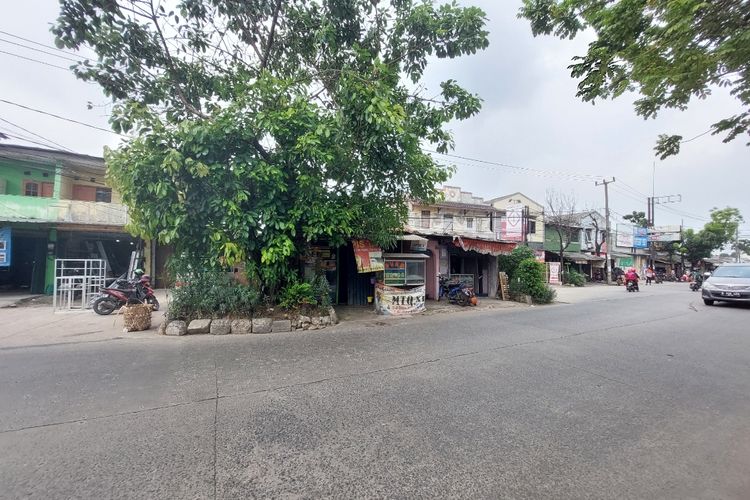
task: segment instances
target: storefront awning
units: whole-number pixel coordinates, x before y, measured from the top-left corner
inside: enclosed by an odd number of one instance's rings
[[[396,240],[409,241],[425,242],[430,241],[426,238],[413,234],[405,234],[396,236]]]
[[[421,253],[386,253],[382,255],[386,259],[428,259],[429,255]]]
[[[453,245],[466,251],[472,251],[483,254],[496,256],[501,255],[510,254],[517,245],[516,243],[507,243],[457,237],[453,242]]]
[[[607,259],[603,256],[599,256],[577,252],[564,252],[564,258],[575,263],[582,264],[586,264],[590,262],[594,263],[604,261]],[[559,256],[559,254],[555,252],[549,252],[554,254]]]

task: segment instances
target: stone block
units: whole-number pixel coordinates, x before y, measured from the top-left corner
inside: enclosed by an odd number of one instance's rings
[[[331,319],[330,321],[330,316],[321,316],[319,319],[319,321],[320,325],[324,327],[330,325]]]
[[[225,335],[231,333],[231,321],[227,319],[217,319],[212,321],[210,327],[210,333],[213,335]]]
[[[167,326],[165,332],[166,335],[175,336],[181,336],[187,334],[187,325],[185,321],[175,320],[177,321],[171,321]]]
[[[254,318],[252,321],[252,333],[256,334],[271,333],[273,320],[270,318]]]
[[[334,308],[332,307],[330,308],[329,309],[329,313],[331,324],[335,325],[339,323],[339,320],[336,312]]]
[[[291,321],[289,320],[275,320],[272,324],[272,332],[290,332],[292,328]]]
[[[190,322],[187,328],[187,334],[205,334],[209,333],[211,324],[211,319],[197,319]]]
[[[248,319],[239,319],[231,321],[231,332],[234,334],[247,334],[252,333],[252,321]]]
[[[311,318],[308,316],[299,316],[298,321],[301,328],[303,328],[311,323]]]

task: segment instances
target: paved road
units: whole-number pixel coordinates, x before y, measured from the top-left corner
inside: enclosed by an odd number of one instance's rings
[[[619,288],[603,289],[599,299],[545,307],[444,315],[378,324],[341,325],[329,331],[253,336],[172,338],[139,336],[60,344],[36,341],[25,348],[17,336],[0,350],[0,498],[175,498],[324,497],[683,498],[749,498],[750,490],[750,308],[706,306],[682,284],[663,284],[633,295]]]

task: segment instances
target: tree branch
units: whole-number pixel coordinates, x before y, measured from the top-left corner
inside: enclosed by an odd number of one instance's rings
[[[278,16],[281,6],[282,0],[277,0],[274,10],[272,21],[263,57],[261,61],[260,71],[263,71],[267,66],[271,51],[274,40],[275,30],[278,18]]]

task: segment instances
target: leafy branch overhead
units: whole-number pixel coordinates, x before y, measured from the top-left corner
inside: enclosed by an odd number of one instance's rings
[[[426,94],[421,82],[429,57],[452,58],[475,53],[488,45],[484,13],[478,8],[411,0],[181,0],[172,11],[151,0],[61,0],[61,12],[53,31],[61,48],[91,47],[99,60],[76,65],[76,76],[99,84],[116,103],[111,122],[114,129],[137,137],[106,155],[111,177],[131,210],[132,226],[140,235],[174,243],[182,253],[205,257],[208,262],[245,260],[259,268],[267,282],[278,281],[309,242],[323,238],[339,244],[349,237],[364,236],[387,244],[406,218],[405,199],[436,197],[435,185],[447,179],[449,171],[420,149],[427,144],[445,153],[453,144],[445,125],[451,120],[469,118],[480,110],[481,100],[450,79],[441,85],[439,97]]]
[[[716,88],[725,87],[738,102],[738,109],[736,113],[710,125],[711,134],[724,134],[723,142],[729,142],[741,135],[750,135],[750,6],[747,0],[658,0],[654,1],[548,0],[524,0],[518,16],[530,20],[533,35],[550,34],[562,38],[573,38],[584,30],[592,30],[597,37],[589,44],[587,55],[575,57],[569,68],[573,77],[579,79],[577,96],[586,101],[615,98],[628,91],[638,92],[641,97],[635,101],[635,113],[648,119],[656,117],[659,111],[671,108],[685,110],[693,98],[706,99]],[[684,140],[683,135],[660,135],[655,150],[662,159],[679,153],[680,145],[697,137]]]

